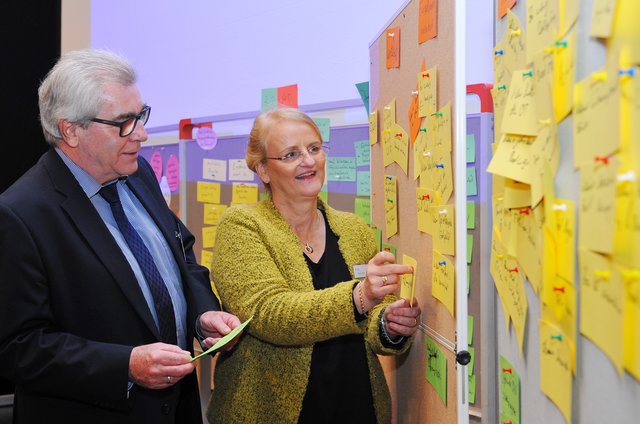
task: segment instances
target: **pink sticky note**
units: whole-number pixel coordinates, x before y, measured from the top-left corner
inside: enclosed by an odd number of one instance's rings
[[[178,158],[174,155],[170,155],[167,161],[167,165],[166,174],[168,185],[172,193],[178,190],[179,184],[179,162]]]
[[[150,164],[158,182],[160,182],[162,175],[162,168],[163,162],[161,153],[159,151],[155,151],[152,155],[150,159]]]
[[[298,88],[297,84],[293,84],[288,86],[278,87],[277,92],[277,103],[279,108],[287,107],[294,108],[298,108]]]
[[[198,145],[204,150],[211,150],[216,147],[218,139],[216,132],[212,128],[204,127],[199,127],[197,133],[196,140]]]

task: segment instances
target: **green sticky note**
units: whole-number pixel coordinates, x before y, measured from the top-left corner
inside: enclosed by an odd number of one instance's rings
[[[474,238],[473,234],[467,234],[467,262],[469,265],[472,261],[473,249],[473,244]]]
[[[467,134],[466,143],[466,163],[475,163],[476,159],[475,142],[475,135],[473,134]]]
[[[205,355],[209,354],[224,346],[232,340],[245,328],[248,323],[252,320],[253,316],[244,322],[230,332],[226,335],[218,340],[213,346],[204,352],[198,355],[191,359],[191,361],[194,361]]]
[[[504,416],[506,421],[510,420],[514,424],[520,424],[520,381],[519,376],[509,361],[500,354],[500,370],[499,368],[500,380],[501,416]]]
[[[469,363],[468,366],[468,372],[469,374],[473,374],[474,373],[475,357],[475,350],[473,347],[469,346],[468,345],[468,349],[467,349],[470,354],[471,358]]]
[[[474,327],[474,318],[471,314],[467,316],[467,320],[468,330],[467,328],[468,334],[468,345],[472,345],[473,341]]]
[[[445,405],[447,404],[447,359],[442,351],[429,336],[425,336],[426,348],[426,379],[434,388]]]
[[[375,226],[373,226],[371,227],[377,242],[377,247],[378,251],[380,251],[382,246],[382,234],[381,229]]]
[[[476,375],[474,374],[470,374],[469,377],[469,403],[471,404],[475,404],[476,394]]]
[[[369,196],[370,194],[370,171],[357,171],[357,188],[356,195]]]
[[[467,265],[467,295],[469,295],[470,291],[470,276],[471,272],[470,267],[471,266]]]
[[[383,243],[382,246],[382,251],[388,251],[394,255],[395,257],[396,255],[396,248],[394,245],[386,243]]]
[[[476,171],[475,166],[470,166],[472,167],[467,167],[466,172],[466,186],[467,196],[477,196],[477,186]]]
[[[467,201],[467,229],[475,229],[476,213],[476,205],[474,201]]]
[[[370,198],[355,198],[354,202],[355,202],[354,208],[355,210],[355,214],[361,218],[369,225],[371,224],[371,211]]]
[[[370,165],[370,144],[369,140],[363,140],[361,141],[354,142],[354,146],[356,155],[356,166],[363,166]]]
[[[367,81],[368,82],[363,82],[355,84],[358,91],[368,114],[369,114],[369,82]]]
[[[327,163],[327,181],[337,181],[356,182],[356,161],[355,157],[329,157]]]
[[[328,118],[313,118],[314,121],[318,127],[320,131],[321,137],[323,142],[329,142],[330,138],[330,119]]]
[[[261,103],[261,111],[266,111],[277,108],[277,88],[262,88]]]

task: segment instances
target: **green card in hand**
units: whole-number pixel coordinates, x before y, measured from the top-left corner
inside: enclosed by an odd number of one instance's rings
[[[190,360],[193,361],[218,349],[222,347],[235,338],[244,328],[252,319],[254,317],[251,317],[230,332],[219,340],[210,348],[204,352],[198,355]]]

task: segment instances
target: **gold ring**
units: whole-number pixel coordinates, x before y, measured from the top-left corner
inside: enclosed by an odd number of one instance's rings
[[[167,376],[167,383],[170,384],[171,384],[171,376]]]
[[[385,285],[388,280],[387,276],[385,275],[384,274],[381,278],[383,286],[384,285]]]

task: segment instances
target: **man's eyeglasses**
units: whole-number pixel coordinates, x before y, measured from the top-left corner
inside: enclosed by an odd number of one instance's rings
[[[95,118],[91,119],[92,122],[100,123],[117,127],[119,127],[119,133],[120,137],[126,137],[130,135],[135,129],[138,122],[140,120],[144,126],[147,122],[150,115],[150,106],[145,106],[138,115],[129,118],[123,121],[114,121],[106,120]]]
[[[292,150],[279,157],[267,157],[265,159],[278,160],[284,163],[296,163],[302,161],[305,154],[303,150]],[[323,145],[316,144],[309,146],[306,150],[306,154],[312,157],[316,157],[320,154],[328,153],[329,149],[329,146]]]

